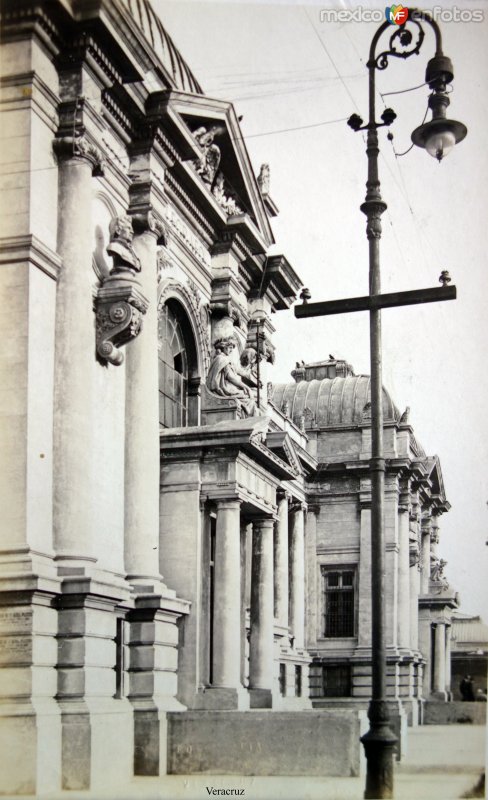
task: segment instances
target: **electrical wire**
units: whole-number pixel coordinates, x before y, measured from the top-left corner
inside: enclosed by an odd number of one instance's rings
[[[237,137],[233,139],[233,141],[250,139],[265,136],[284,133],[288,132],[308,129],[346,121],[346,117],[342,118],[324,121],[300,126],[281,129],[255,134],[250,134],[243,137]]]
[[[412,143],[408,148],[408,149],[401,153],[398,153],[395,149],[393,143],[393,139],[391,139],[391,142],[394,154],[397,159],[407,154],[412,150],[414,146],[414,145],[413,141]],[[422,121],[421,124],[422,125],[424,124],[427,116],[428,110],[428,108],[427,108]]]
[[[417,90],[423,87],[424,86],[428,85],[427,82],[423,82],[423,83],[417,86],[401,90],[379,93],[382,98],[387,96],[401,94],[406,93]]]
[[[340,73],[322,38],[315,27],[311,19],[308,14],[307,10],[304,6],[303,10],[312,28],[328,58],[334,69],[338,77],[342,83],[356,110],[359,111],[357,104],[343,77]]]

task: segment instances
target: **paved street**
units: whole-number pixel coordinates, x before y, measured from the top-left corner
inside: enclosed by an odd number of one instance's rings
[[[445,800],[459,797],[476,784],[485,762],[485,742],[486,730],[485,726],[460,725],[448,726],[422,726],[409,731],[409,748],[405,761],[397,767],[396,796],[399,800]]]

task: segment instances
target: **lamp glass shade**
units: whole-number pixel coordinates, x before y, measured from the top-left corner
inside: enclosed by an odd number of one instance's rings
[[[425,144],[425,148],[430,155],[440,160],[451,151],[456,143],[456,138],[453,132],[448,130],[442,131],[433,131],[431,135],[427,137]]]
[[[440,160],[451,151],[455,144],[463,140],[467,134],[467,130],[466,126],[459,122],[453,120],[442,118],[435,118],[415,129],[411,136],[412,142],[419,147],[426,148],[430,155]]]

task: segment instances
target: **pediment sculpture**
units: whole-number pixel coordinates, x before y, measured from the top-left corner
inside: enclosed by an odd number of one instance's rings
[[[220,126],[212,126],[208,131],[206,127],[201,126],[192,133],[203,152],[201,156],[195,163],[195,167],[197,172],[205,183],[211,188],[221,159],[221,152],[219,146],[214,143],[215,135],[220,132]]]

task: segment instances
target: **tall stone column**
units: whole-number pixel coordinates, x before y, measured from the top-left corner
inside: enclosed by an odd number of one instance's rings
[[[410,649],[410,617],[411,613],[410,594],[410,570],[409,547],[409,519],[408,506],[399,506],[399,515],[398,538],[399,542],[398,565],[398,644],[400,648]]]
[[[449,700],[452,696],[451,683],[452,678],[451,673],[451,638],[452,630],[451,625],[446,624],[445,629],[445,686],[447,694]]]
[[[252,579],[251,588],[251,625],[250,648],[250,696],[251,707],[272,707],[273,666],[273,649],[274,643],[273,628],[274,624],[273,603],[273,519],[269,517],[253,521]]]
[[[142,329],[138,337],[126,346],[126,421],[125,454],[125,565],[128,579],[135,585],[153,585],[160,577],[159,548],[159,503],[160,481],[159,423],[158,365],[157,276],[157,246],[163,232],[162,227],[149,211],[144,217],[138,215],[133,218],[133,224],[137,234],[133,241],[133,247],[141,262],[140,280],[142,292],[149,302]]]
[[[320,506],[318,505],[308,506],[305,529],[306,533],[305,538],[305,595],[306,599],[305,606],[305,646],[308,648],[314,648],[319,634],[317,615],[317,579],[318,575],[317,552],[317,522],[320,511]]]
[[[295,648],[300,649],[304,648],[305,585],[304,564],[305,560],[304,543],[304,520],[305,506],[299,502],[292,507],[289,519],[290,528],[289,535],[290,587],[290,595],[289,618],[291,630],[295,640]]]
[[[418,601],[419,597],[420,581],[418,544],[410,542],[409,561],[409,583],[410,605],[410,649],[418,651],[419,627],[419,605]]]
[[[251,580],[252,558],[252,524],[244,520],[241,524],[240,546],[241,558],[241,665],[241,684],[246,687],[248,675],[247,652],[247,630],[246,626],[247,616],[247,609],[249,609],[251,604]]]
[[[279,625],[285,628],[288,628],[289,580],[288,541],[288,507],[289,495],[285,493],[278,500],[278,516],[276,524],[274,564],[275,568],[274,573],[274,613]]]
[[[370,502],[369,499],[362,504],[361,510],[360,533],[359,589],[358,618],[358,646],[364,648],[371,648],[372,611],[371,610],[371,513]]]
[[[431,560],[430,556],[431,548],[431,540],[430,529],[422,528],[421,553],[421,578],[420,593],[426,596],[429,592],[429,585],[431,570]]]
[[[445,624],[442,622],[438,622],[435,627],[434,644],[434,669],[433,692],[439,698],[446,699],[446,639]]]
[[[58,161],[58,177],[59,199],[57,248],[63,262],[57,283],[55,335],[53,463],[53,513],[54,545],[58,562],[69,562],[70,567],[83,571],[94,562],[92,504],[93,491],[92,442],[96,409],[93,400],[93,384],[95,339],[93,309],[93,285],[95,278],[92,268],[91,206],[93,189],[92,176],[101,172],[101,153],[83,137],[70,137],[56,138],[54,146]]]
[[[215,564],[214,614],[213,627],[214,652],[213,663],[213,687],[206,692],[211,694],[213,707],[224,708],[240,708],[245,706],[245,694],[241,684],[241,622],[240,523],[240,501],[235,499],[217,501]]]

